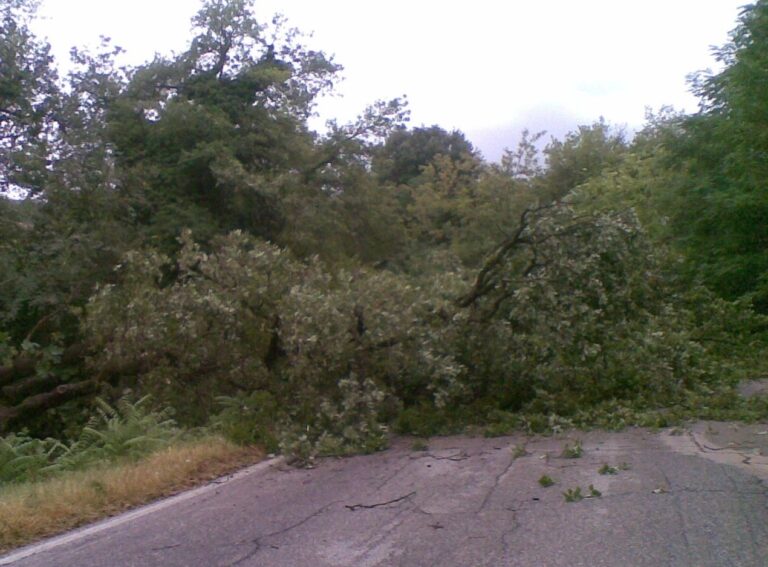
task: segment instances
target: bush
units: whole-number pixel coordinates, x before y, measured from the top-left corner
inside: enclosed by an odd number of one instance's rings
[[[273,395],[264,391],[255,391],[248,395],[232,396],[221,396],[217,400],[223,409],[213,417],[211,422],[214,429],[233,442],[242,445],[260,445],[270,452],[277,451],[279,444],[280,425],[285,421],[285,416],[279,409],[278,404]]]

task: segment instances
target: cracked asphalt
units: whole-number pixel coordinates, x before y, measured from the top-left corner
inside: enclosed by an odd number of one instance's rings
[[[389,450],[373,455],[321,460],[315,469],[292,469],[277,461],[254,472],[219,482],[214,488],[113,526],[106,524],[93,533],[85,532],[0,558],[0,565],[104,567],[153,566],[313,566],[510,566],[579,567],[619,566],[762,567],[768,566],[768,425],[699,423],[686,430],[568,433],[549,437],[439,438],[430,440],[426,451],[413,450],[413,440],[396,439]],[[591,484],[601,495],[566,503],[563,492],[578,487],[589,497]],[[580,458],[563,458],[563,448],[579,440],[584,450]],[[545,474],[556,482],[546,489],[537,482]],[[598,473],[605,463],[616,469],[615,474]]]

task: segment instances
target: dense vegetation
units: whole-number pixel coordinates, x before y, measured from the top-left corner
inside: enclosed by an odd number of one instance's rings
[[[437,126],[408,128],[405,99],[375,102],[351,124],[334,123],[322,134],[307,127],[318,97],[332,90],[341,68],[333,59],[304,45],[302,35],[278,18],[265,25],[252,19],[250,0],[204,0],[187,51],[128,69],[114,65],[119,49],[105,43],[98,53],[73,51],[73,72],[59,78],[47,44],[29,32],[35,0],[1,0],[0,10],[0,181],[0,200],[0,434],[6,435],[0,458],[37,467],[59,466],[65,448],[91,456],[107,450],[81,440],[96,400],[116,401],[127,393],[172,410],[179,427],[212,427],[242,443],[256,442],[302,455],[374,450],[385,445],[388,428],[425,434],[464,424],[523,425],[535,430],[559,424],[661,422],[690,412],[718,416],[736,408],[758,417],[765,408],[741,406],[731,389],[741,378],[761,373],[768,306],[768,171],[768,102],[762,90],[768,78],[768,1],[745,7],[730,42],[718,52],[724,69],[693,80],[702,108],[694,116],[661,111],[632,139],[600,120],[536,150],[540,134],[528,134],[497,163],[487,163],[462,133]],[[177,431],[164,414],[142,409],[146,429],[132,432],[138,438]]]

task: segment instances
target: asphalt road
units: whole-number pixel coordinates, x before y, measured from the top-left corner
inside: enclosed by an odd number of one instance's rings
[[[699,424],[684,432],[630,430],[619,433],[572,433],[552,437],[444,438],[430,440],[428,451],[414,451],[411,440],[397,439],[390,450],[374,455],[323,460],[312,470],[291,469],[276,461],[173,502],[143,509],[133,516],[112,521],[2,557],[0,564],[19,567],[276,566],[306,567],[441,566],[623,567],[660,566],[765,567],[768,563],[768,457],[768,425]],[[586,496],[592,484],[602,495],[566,503],[563,493],[578,486]],[[563,447],[580,439],[584,454],[579,458],[563,458]],[[537,482],[545,474],[557,483],[547,489]],[[598,474],[605,463],[618,469],[615,474]],[[524,445],[528,454],[519,456],[514,448]]]

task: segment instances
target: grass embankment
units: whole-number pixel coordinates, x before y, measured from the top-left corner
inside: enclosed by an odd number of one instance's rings
[[[257,449],[240,447],[218,437],[210,437],[172,446],[134,462],[116,463],[90,470],[67,472],[46,480],[0,486],[0,551],[5,551],[66,530],[112,515],[130,508],[179,491],[261,460],[264,453]]]

